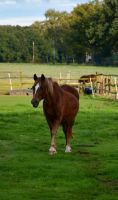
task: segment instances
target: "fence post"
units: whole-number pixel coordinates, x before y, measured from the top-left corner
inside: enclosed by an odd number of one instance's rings
[[[10,86],[10,90],[12,91],[13,90],[11,77],[10,73],[8,73],[9,80]]]
[[[106,94],[107,86],[108,77],[105,77],[104,82],[104,94]]]
[[[118,100],[118,91],[117,82],[117,78],[116,77],[114,78],[115,84],[115,88],[116,92],[115,99]]]
[[[61,86],[62,75],[60,71],[59,78],[59,83]]]
[[[99,94],[100,92],[100,84],[101,83],[97,82],[96,87],[96,93]]]
[[[111,77],[112,76],[108,77],[108,95],[110,95],[111,91]]]
[[[93,84],[91,80],[91,76],[90,79],[90,83],[92,91],[92,93],[93,97],[94,97]]]
[[[71,79],[70,70],[67,74],[67,81],[65,82],[70,83],[70,77]]]
[[[20,87],[22,90],[22,72],[20,70],[19,74],[20,82]]]

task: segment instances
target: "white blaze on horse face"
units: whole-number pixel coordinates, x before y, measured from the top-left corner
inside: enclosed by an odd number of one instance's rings
[[[38,89],[39,87],[40,89],[40,84],[38,82],[35,87],[35,95]]]

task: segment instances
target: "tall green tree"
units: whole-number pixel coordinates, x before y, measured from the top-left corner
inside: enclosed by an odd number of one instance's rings
[[[106,45],[110,44],[109,50],[110,55],[113,51],[117,52],[118,50],[118,1],[116,0],[111,0],[113,1],[108,0],[104,0],[103,5],[103,24],[104,22],[106,26],[105,33],[106,41]]]
[[[58,61],[61,62],[65,61],[68,53],[67,49],[67,44],[66,40],[68,36],[69,28],[70,30],[69,18],[69,14],[65,12],[60,12],[53,10],[48,10],[45,14],[47,20],[46,21],[47,38],[51,41],[53,52],[53,57],[54,61]]]

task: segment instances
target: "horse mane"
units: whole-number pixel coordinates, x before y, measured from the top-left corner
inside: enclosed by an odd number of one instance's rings
[[[51,95],[52,97],[53,93],[53,82],[52,78],[46,78],[46,82],[48,87],[47,86],[48,90],[48,91]]]
[[[46,79],[47,85],[48,87],[47,86],[48,89],[47,90],[48,94],[49,92],[51,96],[53,95],[54,91],[54,87],[55,89],[56,87],[55,91],[56,89],[56,92],[58,87],[59,88],[61,92],[63,90],[72,94],[79,100],[79,94],[77,90],[71,86],[66,84],[60,86],[55,80],[54,82],[52,78],[48,78]]]

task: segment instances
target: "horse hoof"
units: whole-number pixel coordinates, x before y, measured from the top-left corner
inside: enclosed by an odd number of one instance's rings
[[[54,155],[58,152],[54,151],[56,152],[52,151],[54,152],[49,151],[49,155]]]
[[[71,153],[71,147],[67,145],[65,151],[67,153]]]
[[[57,153],[56,149],[54,147],[50,147],[49,152],[50,155],[53,155]]]

